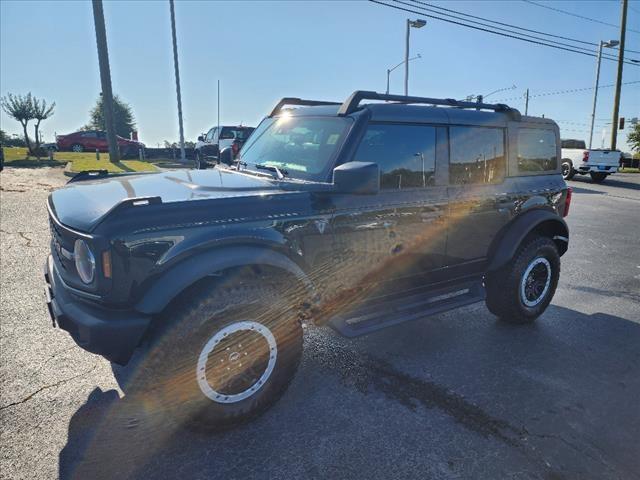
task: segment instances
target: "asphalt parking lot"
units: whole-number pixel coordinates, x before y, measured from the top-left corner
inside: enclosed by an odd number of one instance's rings
[[[402,325],[354,340],[340,338],[327,329],[307,329],[304,359],[296,379],[281,401],[257,421],[223,434],[207,435],[170,429],[150,402],[136,402],[120,395],[107,361],[78,349],[64,330],[52,329],[43,299],[41,268],[49,247],[45,200],[49,192],[65,183],[61,169],[7,169],[0,174],[0,289],[1,305],[0,368],[0,478],[354,478],[375,479],[410,478],[627,479],[640,477],[640,175],[617,174],[598,186],[580,178],[571,182],[575,193],[568,222],[571,230],[570,250],[563,258],[560,286],[551,307],[534,325],[521,327],[499,324],[482,304]]]

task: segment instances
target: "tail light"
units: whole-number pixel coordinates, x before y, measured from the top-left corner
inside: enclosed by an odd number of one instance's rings
[[[583,162],[588,162],[589,158],[589,151],[587,150],[586,149],[583,153]]]
[[[573,190],[572,187],[568,187],[564,208],[563,217],[567,217],[569,213],[572,198],[572,194]]]

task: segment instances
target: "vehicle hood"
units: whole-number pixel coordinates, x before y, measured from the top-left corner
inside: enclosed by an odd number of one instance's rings
[[[49,205],[60,222],[70,228],[85,232],[91,231],[103,218],[111,210],[123,201],[131,198],[159,197],[162,203],[180,202],[276,193],[282,191],[278,183],[266,178],[223,170],[214,169],[210,170],[180,170],[149,174],[113,176],[97,180],[79,181],[68,185],[52,193],[49,199]]]

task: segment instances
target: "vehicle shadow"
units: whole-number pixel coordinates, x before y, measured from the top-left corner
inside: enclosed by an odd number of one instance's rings
[[[119,397],[118,392],[95,389],[70,420],[67,443],[58,457],[61,479],[144,478],[279,478],[334,476],[345,478],[389,478],[383,459],[393,459],[397,478],[428,476],[436,451],[447,466],[447,457],[461,457],[453,435],[469,436],[464,448],[481,451],[494,442],[524,458],[518,468],[533,469],[535,478],[578,478],[633,477],[640,467],[636,442],[640,424],[636,402],[640,395],[640,350],[640,324],[603,313],[588,315],[553,305],[534,325],[516,326],[502,324],[478,306],[387,329],[355,340],[346,340],[320,328],[307,333],[305,358],[295,381],[283,399],[270,411],[251,423],[221,434],[194,433],[171,424],[150,398]],[[505,476],[491,469],[502,465],[491,457],[476,459],[472,467],[461,462],[460,468],[481,468],[480,472],[461,470],[455,474],[468,478],[481,474]],[[438,437],[438,418],[443,418],[448,429]],[[412,450],[411,462],[402,463],[406,449]],[[561,465],[561,471],[551,471],[549,465]],[[424,449],[424,457],[416,454],[416,449]]]
[[[574,185],[577,183],[581,183],[590,187],[586,189],[581,187],[574,187],[574,192],[581,189],[581,193],[604,193],[598,190],[599,188],[608,187],[621,188],[633,190],[640,190],[640,182],[638,183],[620,180],[619,176],[613,175],[606,179],[603,183],[599,184],[594,183],[588,178],[590,177],[579,178],[579,176],[574,177],[569,185]],[[591,188],[595,189],[596,190],[591,190]]]

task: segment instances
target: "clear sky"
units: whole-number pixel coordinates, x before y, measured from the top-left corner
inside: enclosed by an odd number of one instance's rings
[[[355,89],[385,91],[386,69],[403,60],[404,51],[405,18],[417,16],[364,1],[261,1],[213,2],[177,0],[176,17],[186,140],[192,140],[216,123],[216,81],[221,80],[221,123],[255,125],[283,95],[316,99],[343,100]],[[421,53],[422,58],[411,63],[410,94],[438,97],[463,98],[470,94],[483,94],[516,84],[517,89],[494,94],[487,101],[510,99],[508,103],[524,111],[523,91],[531,89],[529,114],[546,116],[559,122],[563,138],[587,138],[593,91],[535,97],[541,93],[594,86],[595,59],[480,32],[427,18],[427,27],[412,31],[411,54]],[[0,0],[0,94],[29,92],[57,103],[56,114],[42,125],[46,141],[53,141],[53,133],[69,133],[84,125],[100,91],[100,83],[91,2],[25,1]],[[108,1],[104,3],[113,90],[133,107],[141,139],[149,146],[178,138],[178,129],[168,1]],[[520,1],[433,1],[429,3],[516,25],[593,42],[618,38],[618,29],[565,15]],[[619,24],[619,1],[553,1],[553,6],[608,23]],[[614,88],[600,89],[594,145],[600,146],[603,128],[612,115]],[[640,115],[640,84],[623,86],[620,114],[628,118]],[[615,83],[616,62],[602,61],[601,86]],[[627,27],[640,31],[640,1],[631,0]],[[391,93],[403,93],[403,68],[392,72]],[[640,66],[625,65],[623,82],[640,81]],[[8,133],[20,132],[19,124],[2,113],[0,125]],[[627,32],[627,49],[640,51],[640,33]],[[623,148],[627,127],[618,137]],[[640,54],[626,55],[640,60]]]

